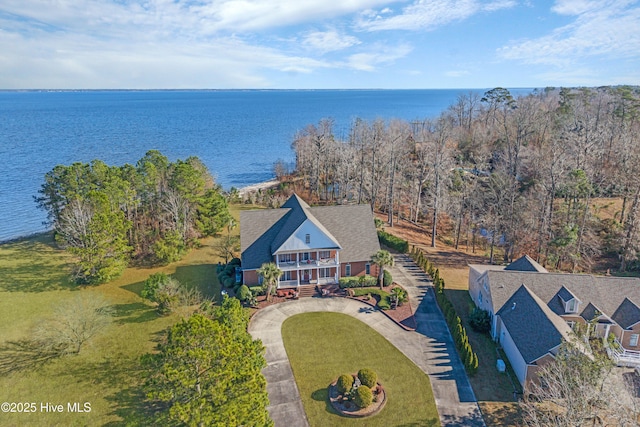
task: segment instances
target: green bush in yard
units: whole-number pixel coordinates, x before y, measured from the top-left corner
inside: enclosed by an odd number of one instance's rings
[[[358,371],[357,375],[361,383],[366,386],[370,388],[374,388],[377,383],[377,376],[376,372],[368,368],[363,368]]]
[[[378,233],[379,242],[383,245],[393,249],[401,253],[407,253],[409,250],[409,245],[407,241],[381,230],[379,230]]]
[[[252,286],[248,288],[254,296],[261,295],[265,294],[264,293],[264,290],[262,286]]]
[[[475,307],[472,311],[469,318],[469,323],[472,329],[477,332],[484,333],[489,333],[491,326],[491,320],[489,312],[478,307]]]
[[[393,279],[391,273],[387,270],[385,268],[384,273],[383,283],[385,287],[391,286],[392,282],[393,284]]]
[[[245,285],[241,285],[238,290],[237,293],[237,297],[240,301],[244,302],[248,300],[252,295],[252,293],[249,288]]]
[[[353,400],[356,405],[361,408],[365,408],[369,406],[373,401],[373,393],[369,387],[362,385],[354,392]]]
[[[348,374],[342,374],[338,379],[336,385],[337,388],[339,393],[342,394],[349,393],[351,390],[353,386],[354,380],[353,376]]]

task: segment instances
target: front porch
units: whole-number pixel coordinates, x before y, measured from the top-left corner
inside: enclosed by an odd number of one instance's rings
[[[300,269],[283,270],[283,273],[279,279],[277,285],[277,289],[297,288],[301,286],[310,285],[324,285],[337,284],[339,279],[339,270],[338,266],[332,267],[317,266],[314,268],[310,268],[306,264]]]

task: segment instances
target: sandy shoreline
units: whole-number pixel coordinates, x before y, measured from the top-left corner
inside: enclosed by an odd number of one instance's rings
[[[280,184],[280,180],[274,179],[272,180],[263,182],[243,187],[238,190],[240,195],[242,196],[250,192],[261,190],[265,190],[276,186]]]

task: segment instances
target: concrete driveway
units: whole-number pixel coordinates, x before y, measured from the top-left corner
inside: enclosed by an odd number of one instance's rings
[[[419,328],[415,332],[404,330],[380,312],[361,302],[345,298],[304,298],[267,307],[254,315],[249,326],[249,331],[254,338],[261,339],[266,348],[267,366],[263,372],[267,380],[267,389],[270,401],[269,412],[277,427],[299,427],[309,426],[282,340],[281,327],[284,320],[290,316],[301,313],[323,311],[339,312],[350,315],[369,325],[395,346],[429,376],[442,426],[485,426],[474,395],[463,367],[459,359],[444,319],[435,302],[432,287],[428,279],[407,256],[396,255],[396,265],[391,269],[394,279],[408,290]]]

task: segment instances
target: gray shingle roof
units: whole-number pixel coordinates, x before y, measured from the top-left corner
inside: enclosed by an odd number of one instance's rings
[[[625,298],[613,315],[611,317],[617,324],[626,329],[639,322],[640,320],[640,307],[628,298]]]
[[[523,271],[538,272],[547,273],[548,271],[542,266],[530,257],[527,255],[525,255],[520,258],[514,261],[507,266],[504,270],[511,271]]]
[[[640,301],[640,279],[632,278],[603,277],[584,274],[522,272],[504,270],[502,271],[487,271],[491,289],[491,293],[494,313],[500,309],[520,285],[524,284],[543,301],[557,314],[564,314],[564,308],[557,294],[564,285],[581,303],[580,310],[584,310],[591,301],[607,316],[611,317],[627,296],[633,301]]]
[[[521,285],[506,302],[497,314],[499,316],[525,361],[530,364],[546,354],[552,349],[562,343],[563,338],[568,339],[572,330],[563,319],[551,311],[548,306],[525,285]]]
[[[564,286],[562,286],[558,292],[557,294],[564,302],[568,302],[572,299],[576,299],[575,295]]]
[[[263,263],[272,261],[272,255],[304,221],[310,220],[341,247],[340,256],[340,263],[363,261],[368,261],[376,251],[380,249],[372,213],[369,205],[351,205],[316,207],[310,207],[300,198],[294,194],[278,209],[242,211],[240,215],[242,262],[243,269],[252,269],[259,268]]]

